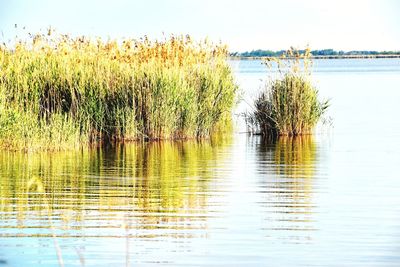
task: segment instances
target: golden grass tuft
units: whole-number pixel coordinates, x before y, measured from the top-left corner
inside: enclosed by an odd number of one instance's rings
[[[272,80],[266,85],[266,89],[260,93],[259,97],[254,101],[254,111],[247,119],[248,124],[253,131],[260,132],[262,135],[270,137],[285,136],[294,136],[307,134],[311,134],[316,125],[329,106],[329,101],[320,101],[318,98],[318,92],[311,82],[311,73],[309,69],[312,63],[310,50],[306,49],[304,54],[301,54],[297,51],[291,48],[285,56],[280,59],[274,58],[268,58],[266,64],[270,65],[273,60],[277,65],[278,77]]]
[[[223,45],[214,45],[207,41],[195,42],[188,36],[171,36],[161,41],[152,41],[146,37],[136,40],[114,40],[104,41],[100,38],[88,38],[84,36],[75,38],[50,31],[33,35],[26,40],[17,40],[11,48],[3,44],[0,49],[0,147],[12,149],[66,149],[87,144],[96,144],[106,141],[177,139],[208,137],[214,128],[230,118],[230,113],[235,101],[237,88],[230,68],[227,63],[227,48]]]

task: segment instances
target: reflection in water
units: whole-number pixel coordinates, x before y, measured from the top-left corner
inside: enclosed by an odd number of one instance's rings
[[[262,140],[258,148],[258,153],[260,165],[260,170],[263,170],[266,179],[263,184],[267,199],[265,202],[268,211],[266,220],[268,225],[267,229],[275,231],[280,230],[285,234],[281,237],[290,241],[299,242],[310,240],[312,235],[310,231],[316,230],[314,222],[315,205],[313,201],[313,192],[314,176],[316,172],[317,148],[312,136],[303,136],[301,137],[282,137],[273,142]]]
[[[144,237],[170,236],[187,238],[193,235],[203,235],[206,226],[207,192],[209,183],[212,178],[212,168],[221,156],[220,149],[230,143],[229,139],[217,139],[209,141],[165,142],[137,145],[123,145],[109,149],[101,149],[76,152],[31,154],[4,152],[0,153],[0,237],[51,237],[54,231],[58,237],[123,237],[127,236]]]
[[[284,176],[295,178],[312,178],[315,172],[316,156],[316,145],[314,139],[310,134],[306,136],[292,137],[282,137],[276,142],[275,149],[275,163],[274,165],[278,174]]]
[[[281,139],[274,143],[265,142],[257,138],[245,145],[256,149],[250,149],[247,157],[240,146],[232,146],[232,140],[219,138],[203,142],[166,142],[124,145],[108,148],[76,152],[29,154],[4,152],[0,154],[0,237],[7,242],[0,243],[0,258],[19,258],[11,254],[26,249],[41,260],[33,261],[31,265],[43,264],[44,259],[50,267],[57,264],[56,252],[59,247],[66,265],[79,264],[78,258],[83,258],[89,266],[99,266],[99,255],[104,255],[104,263],[109,264],[112,258],[117,259],[116,265],[122,265],[127,262],[156,264],[161,258],[165,264],[176,264],[176,253],[203,251],[213,244],[212,240],[225,243],[236,234],[243,235],[262,244],[268,240],[285,244],[305,244],[310,242],[315,225],[314,214],[315,210],[312,193],[317,157],[317,146],[311,137]],[[245,184],[237,188],[231,186],[240,183],[242,174],[245,178]],[[166,253],[160,256],[156,253],[161,247]],[[2,248],[7,250],[7,254],[1,255]],[[110,242],[114,248],[108,252]],[[255,164],[256,169],[246,168]],[[216,245],[216,253],[222,246]],[[232,165],[232,158],[238,161]],[[21,265],[28,265],[25,259]]]

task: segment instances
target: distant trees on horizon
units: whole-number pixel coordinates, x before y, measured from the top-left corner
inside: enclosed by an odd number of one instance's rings
[[[375,51],[361,50],[345,51],[341,51],[343,50],[338,51],[331,49],[323,49],[321,50],[312,50],[311,53],[314,56],[326,56],[359,55],[400,55],[400,51]],[[230,53],[231,56],[246,57],[278,57],[286,53],[287,50],[271,51],[273,50],[263,50],[259,49],[255,50],[243,52],[234,52]],[[299,50],[300,53],[304,53],[306,50]]]

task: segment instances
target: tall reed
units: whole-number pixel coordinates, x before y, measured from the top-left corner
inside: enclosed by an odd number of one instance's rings
[[[18,40],[11,48],[3,44],[0,48],[0,146],[12,149],[61,149],[108,141],[145,140],[207,137],[219,125],[230,118],[230,113],[235,101],[237,87],[234,82],[232,73],[226,61],[227,51],[225,46],[212,44],[207,41],[195,42],[188,36],[171,36],[161,41],[152,41],[145,37],[138,40],[108,41],[83,37],[73,38],[66,35],[54,34],[50,28],[49,32],[33,35],[27,40]]]
[[[286,56],[280,59],[274,58],[268,58],[266,64],[271,66],[274,61],[277,66],[278,76],[266,84],[266,89],[260,93],[259,97],[254,101],[254,112],[248,117],[248,122],[252,129],[266,136],[293,136],[306,134],[310,134],[317,123],[329,106],[329,101],[319,101],[317,89],[312,85],[310,67],[312,63],[310,50],[306,49],[304,54],[300,54],[297,50],[292,49],[288,51]]]

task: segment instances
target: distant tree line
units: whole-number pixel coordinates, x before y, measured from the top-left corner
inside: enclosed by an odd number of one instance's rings
[[[357,55],[400,55],[400,51],[371,51],[363,50],[345,51],[341,51],[343,50],[338,51],[331,49],[324,49],[322,50],[312,50],[311,52],[313,56],[345,56],[350,55],[348,56]],[[230,54],[231,56],[244,57],[278,57],[286,53],[287,50],[271,51],[273,50],[263,50],[259,49],[257,50],[247,51],[242,53],[238,52],[234,52]],[[299,50],[300,53],[304,53],[305,50]]]

